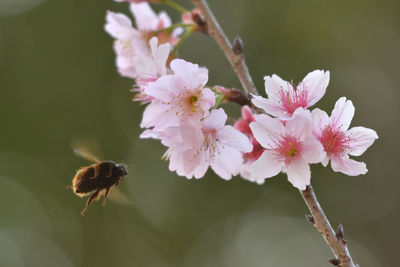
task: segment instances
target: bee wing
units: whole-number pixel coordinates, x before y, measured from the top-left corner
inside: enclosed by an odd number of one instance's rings
[[[113,201],[114,202],[121,204],[132,204],[131,201],[127,195],[122,192],[117,188],[116,187],[112,187],[110,192],[109,199]]]
[[[74,138],[71,142],[71,144],[73,148],[74,153],[78,156],[93,162],[97,163],[101,162],[100,158],[96,155],[100,155],[100,150],[97,144],[93,138]]]

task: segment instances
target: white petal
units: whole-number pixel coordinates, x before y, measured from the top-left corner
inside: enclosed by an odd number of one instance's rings
[[[308,96],[307,100],[308,104],[308,107],[312,106],[321,99],[324,94],[325,94],[327,86],[328,86],[330,77],[330,72],[328,71],[325,72],[321,70],[316,70],[312,72],[311,72],[303,79],[303,83],[307,86]]]
[[[195,150],[190,149],[185,151],[182,156],[183,162],[183,169],[186,174],[193,173],[195,169],[200,163],[200,159],[201,159]]]
[[[267,76],[264,77],[265,83],[265,89],[266,93],[268,96],[268,98],[276,102],[278,102],[280,99],[279,91],[283,90],[285,92],[291,89],[292,85],[288,82],[282,79],[277,75],[275,75],[275,74],[271,76],[273,77]]]
[[[153,31],[157,29],[157,25],[159,20],[157,16],[150,6],[147,2],[142,2],[144,3],[137,3],[139,4],[131,3],[130,5],[130,9],[132,13],[135,18],[135,22],[138,29],[141,30],[148,30]]]
[[[252,103],[257,107],[262,109],[267,113],[273,116],[281,118],[284,117],[288,117],[285,111],[281,105],[277,101],[269,99],[264,98],[260,96],[258,96],[252,95]]]
[[[220,129],[217,133],[217,138],[221,143],[235,148],[240,150],[242,152],[248,153],[252,151],[253,147],[246,135],[245,135],[236,129],[229,125],[227,125]]]
[[[117,39],[126,39],[130,37],[134,34],[135,30],[132,26],[131,20],[126,16],[124,14],[111,12],[112,11],[108,11],[106,16],[106,20],[107,22],[105,26],[105,30],[113,37]]]
[[[321,164],[325,167],[328,165],[330,158],[326,155],[324,159],[322,159]]]
[[[322,145],[318,140],[313,137],[310,137],[305,140],[304,140],[302,144],[301,157],[308,163],[318,163],[322,161],[326,156],[326,153]]]
[[[341,97],[335,104],[335,106],[333,110],[330,118],[331,122],[331,124],[335,129],[339,129],[343,131],[347,130],[350,125],[351,122],[354,115],[355,110],[354,106],[350,100],[346,100],[346,97]]]
[[[217,175],[226,180],[230,180],[232,176],[239,174],[242,166],[242,158],[241,154],[237,149],[226,146],[219,145],[217,149],[217,152],[213,161],[211,164],[211,167]]]
[[[194,176],[197,180],[198,179],[202,178],[205,174],[209,166],[208,162],[207,162],[205,157],[205,153],[202,153],[198,155],[201,157],[200,161],[198,165],[194,171]]]
[[[312,118],[311,114],[309,110],[305,110],[302,108],[298,108],[293,114],[292,118],[287,121],[286,124],[286,133],[301,140],[304,140],[312,134]]]
[[[256,139],[264,148],[271,149],[275,147],[277,140],[279,140],[280,136],[285,133],[285,128],[282,123],[282,122],[269,116],[265,114],[255,115],[255,121],[249,124],[253,134]]]
[[[314,135],[318,136],[318,137],[322,136],[322,133],[325,128],[329,125],[329,117],[326,112],[317,108],[312,111],[312,115],[313,131]]]
[[[348,155],[347,154],[341,157],[339,156],[333,157],[331,159],[331,165],[332,169],[336,172],[341,172],[347,175],[352,176],[356,176],[362,174],[366,174],[368,170],[367,171],[366,164],[363,162],[359,162],[351,159],[350,160]]]
[[[377,133],[373,130],[368,128],[362,127],[353,127],[346,132],[346,137],[347,135],[350,139],[349,143],[350,149],[349,154],[355,156],[359,156],[365,152],[369,146],[371,146],[378,137]]]
[[[293,186],[301,190],[305,190],[306,186],[310,184],[311,174],[310,168],[309,164],[304,161],[300,159],[294,161],[292,161],[287,168],[287,174],[289,182],[291,182]]]
[[[208,116],[203,121],[203,129],[208,130],[216,130],[220,129],[224,126],[227,119],[227,116],[225,112],[222,108],[218,108],[220,109],[213,109]]]
[[[283,166],[283,162],[279,160],[279,158],[275,155],[273,151],[269,150],[267,150],[263,152],[263,153],[259,158],[248,167],[248,171],[250,174],[254,179],[258,179],[269,178],[274,176],[281,172]]]

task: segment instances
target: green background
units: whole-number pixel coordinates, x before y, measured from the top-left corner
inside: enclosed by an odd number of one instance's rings
[[[331,266],[327,261],[332,255],[320,235],[304,218],[307,209],[296,189],[289,184],[285,175],[279,175],[260,186],[236,177],[230,182],[223,181],[210,171],[202,180],[188,180],[168,171],[168,163],[159,159],[165,150],[158,141],[139,139],[141,115],[144,107],[132,102],[131,81],[119,76],[116,71],[111,39],[103,30],[106,10],[128,13],[128,4],[102,0],[0,0],[0,266],[156,266],[231,267],[252,266]],[[338,97],[345,96],[352,100],[356,108],[352,126],[362,125],[376,130],[380,138],[359,160],[366,161],[369,171],[365,176],[349,177],[318,165],[312,166],[312,184],[332,224],[343,223],[352,256],[361,267],[398,266],[400,209],[399,178],[399,94],[400,2],[395,0],[332,1],[314,0],[299,1],[257,0],[210,1],[211,6],[230,39],[239,34],[244,42],[246,59],[257,87],[264,95],[263,76],[275,73],[288,80],[299,81],[309,72],[315,69],[331,70],[331,81],[324,98],[315,105],[330,113]],[[89,208],[85,216],[79,215],[86,199],[81,199],[66,188],[78,168],[90,163],[73,155],[71,140],[85,140],[89,143],[97,143],[104,158],[126,163],[130,174],[119,187],[126,198],[124,203],[109,201],[105,208],[98,202]],[[208,67],[210,71],[209,85],[240,86],[225,57],[210,37],[198,34],[185,42],[180,52],[182,58]],[[239,115],[239,106],[226,105],[232,118]],[[167,7],[169,14],[178,22],[179,14]],[[181,0],[181,4],[189,9],[193,6],[189,0]]]

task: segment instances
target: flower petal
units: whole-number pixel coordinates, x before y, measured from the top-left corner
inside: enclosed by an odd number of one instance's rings
[[[298,108],[293,114],[291,119],[289,119],[286,123],[286,134],[288,134],[301,140],[304,140],[312,134],[312,118],[311,114],[309,110],[305,110],[302,108]]]
[[[328,86],[330,77],[330,72],[328,71],[325,72],[321,70],[316,70],[312,72],[311,72],[303,79],[303,83],[306,85],[308,93],[307,101],[308,103],[308,107],[312,106],[321,99],[324,94],[325,94],[327,86]]]
[[[255,138],[264,148],[271,149],[275,146],[276,140],[278,140],[281,135],[285,133],[285,128],[282,123],[282,122],[269,116],[265,114],[255,115],[255,121],[249,125]]]
[[[350,137],[349,144],[348,142],[350,149],[349,154],[355,156],[359,156],[365,152],[368,148],[370,146],[371,146],[378,137],[377,133],[373,130],[368,128],[362,127],[354,127],[346,131],[346,136]]]
[[[147,2],[142,2],[144,3],[137,3],[139,4],[131,3],[130,5],[130,9],[135,19],[135,21],[136,25],[139,30],[148,30],[152,31],[157,30],[157,25],[159,20],[157,16],[150,6]]]
[[[243,134],[231,126],[230,125],[226,125],[221,129],[217,132],[217,138],[221,143],[240,150],[242,152],[243,152],[247,153],[252,151],[253,147],[248,138]]]
[[[273,74],[270,78],[270,76],[266,76],[264,77],[265,83],[265,89],[266,93],[268,96],[268,98],[275,102],[277,102],[280,100],[280,96],[279,91],[283,90],[284,92],[289,91],[292,87],[292,85],[288,82],[282,79],[277,75]]]
[[[169,102],[175,100],[175,96],[178,90],[183,87],[182,82],[182,80],[178,77],[174,75],[166,75],[161,77],[154,82],[152,82],[148,83],[144,90],[144,93],[149,96],[153,97],[164,102]]]
[[[107,21],[105,27],[106,32],[116,39],[126,39],[132,36],[132,34],[137,31],[132,27],[132,25],[131,20],[126,16],[124,14],[111,12],[112,11],[107,11],[106,20]]]
[[[351,122],[354,115],[355,110],[354,106],[350,100],[346,100],[346,97],[341,97],[335,104],[335,106],[332,112],[330,119],[331,124],[335,129],[339,129],[343,131],[347,130],[350,125]]]
[[[275,155],[273,151],[269,150],[267,150],[263,152],[263,153],[259,158],[248,167],[248,171],[253,179],[260,179],[269,178],[274,176],[278,174],[282,170],[283,166],[283,162],[279,160],[279,158]]]
[[[309,163],[318,163],[322,161],[326,156],[326,153],[322,145],[317,139],[313,137],[309,137],[303,141],[302,146],[301,155],[303,159],[304,160]]]
[[[174,73],[184,80],[187,87],[191,89],[194,89],[200,87],[198,86],[204,87],[208,80],[208,71],[206,68],[202,68],[200,67],[196,64],[191,63],[181,59],[175,59],[171,62],[170,66]]]
[[[297,160],[293,161],[292,161],[287,168],[287,174],[289,182],[291,182],[293,186],[301,190],[305,190],[306,186],[310,184],[311,175],[310,166],[304,161],[300,159]]]
[[[213,162],[211,163],[211,167],[217,175],[226,180],[230,180],[232,176],[239,174],[243,162],[241,154],[237,149],[226,146],[219,145],[217,152]]]
[[[352,176],[356,176],[362,174],[366,174],[368,170],[367,171],[366,165],[364,162],[360,162],[350,159],[348,155],[346,154],[342,156],[331,157],[331,165],[332,169],[336,172],[341,172],[347,175]]]
[[[329,125],[329,117],[326,112],[317,108],[312,111],[313,132],[317,137],[321,137],[322,135],[323,130]]]
[[[188,120],[186,120],[180,124],[180,133],[182,137],[183,142],[186,147],[196,149],[196,148],[200,148],[203,144],[204,140],[204,137],[198,124],[195,124]]]
[[[258,96],[252,95],[252,103],[257,107],[262,109],[267,113],[273,116],[281,118],[282,117],[287,118],[285,117],[289,118],[282,106],[277,101],[265,98]]]
[[[203,120],[203,129],[208,130],[216,130],[220,129],[224,126],[227,119],[227,116],[225,112],[222,108],[218,108],[220,109],[213,109],[207,117]]]

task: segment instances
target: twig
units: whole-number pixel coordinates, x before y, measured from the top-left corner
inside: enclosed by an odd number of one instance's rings
[[[236,73],[245,91],[255,95],[259,95],[255,87],[252,79],[250,75],[242,53],[235,53],[230,42],[224,33],[207,4],[205,0],[192,0],[197,7],[200,11],[206,21],[208,30],[208,34],[213,37],[229,61],[231,65]],[[234,50],[237,51],[237,49]]]
[[[337,266],[344,267],[355,267],[356,265],[354,264],[346,245],[347,242],[343,239],[343,227],[339,225],[338,232],[339,233],[335,233],[323,211],[317,199],[313,190],[311,185],[304,190],[300,191],[312,215],[315,228],[322,234],[324,238],[328,245],[331,249],[336,258],[328,260],[333,264]]]

